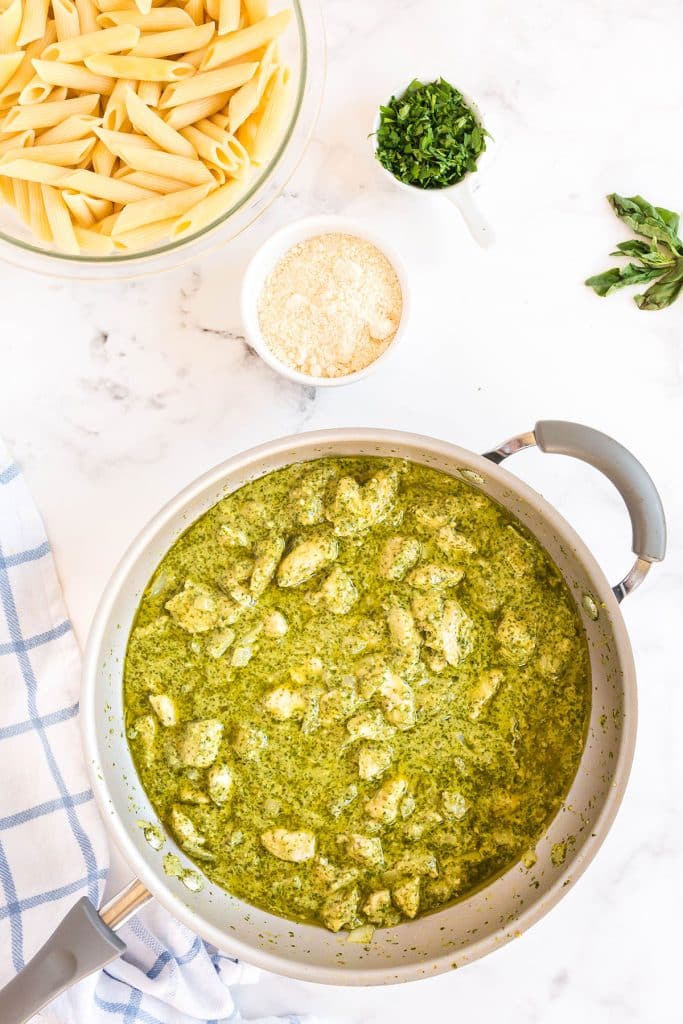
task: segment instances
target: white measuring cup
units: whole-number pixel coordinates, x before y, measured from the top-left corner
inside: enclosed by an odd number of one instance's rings
[[[488,156],[488,148],[482,152],[477,161],[476,170],[468,172],[458,183],[441,188],[425,189],[402,182],[383,166],[377,158],[377,132],[380,126],[381,114],[378,106],[370,137],[374,157],[382,172],[400,188],[418,194],[443,197],[453,203],[459,210],[474,240],[482,247],[488,247],[494,242],[495,237],[492,229],[482,214],[473,198],[473,192],[479,185],[474,183],[479,173],[481,164]],[[485,128],[485,123],[478,107],[468,94],[459,89],[465,103],[472,111],[481,128]],[[432,77],[418,77],[406,85],[403,90],[394,94],[399,97],[403,95],[411,83],[416,80],[424,84],[437,80],[438,76]]]

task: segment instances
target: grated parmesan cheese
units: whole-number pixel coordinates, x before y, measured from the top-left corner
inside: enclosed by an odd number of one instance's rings
[[[336,377],[348,375],[367,366],[386,350],[395,336],[401,318],[403,301],[400,283],[393,267],[384,254],[372,243],[352,235],[340,233],[327,233],[298,243],[288,250],[265,281],[258,303],[259,324],[264,340],[277,359],[300,372],[317,377]]]

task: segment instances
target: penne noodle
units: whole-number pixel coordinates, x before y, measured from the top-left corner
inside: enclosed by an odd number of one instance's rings
[[[50,21],[46,34],[42,40],[36,40],[26,48],[22,62],[15,74],[0,92],[0,101],[4,98],[12,98],[12,103],[16,102],[16,98],[24,87],[34,77],[34,71],[31,61],[35,58],[39,57],[44,47],[53,42],[56,37],[55,22]]]
[[[127,204],[119,214],[116,222],[112,229],[112,235],[116,236],[159,221],[175,218],[185,213],[205,197],[213,185],[208,183],[139,202]]]
[[[242,0],[247,18],[250,24],[263,20],[268,17],[268,0]]]
[[[22,20],[17,40],[17,46],[23,47],[30,43],[43,37],[46,31],[49,0],[24,0]]]
[[[198,160],[172,154],[159,150],[147,150],[142,147],[128,144],[114,146],[114,152],[127,164],[135,170],[146,171],[197,185],[213,181],[212,177],[206,166]]]
[[[148,250],[161,243],[168,240],[169,235],[175,221],[175,217],[170,219],[150,224],[116,236],[112,238],[115,250],[126,252],[133,252],[141,250]]]
[[[147,136],[160,147],[170,153],[192,158],[196,156],[194,148],[185,138],[142,102],[138,95],[130,92],[126,99],[126,109],[132,125],[140,132]]]
[[[100,53],[85,57],[84,64],[95,73],[119,78],[148,81],[174,82],[193,74],[195,69],[191,64],[178,61],[129,56],[114,55]]]
[[[122,167],[117,173],[117,178],[122,178],[129,183],[134,184],[160,194],[165,194],[189,188],[187,183],[148,172],[136,171],[128,167]]]
[[[214,34],[214,26],[211,22],[207,24],[163,32],[144,34],[131,52],[130,56],[136,56],[160,58],[180,54],[184,54],[207,46]]]
[[[7,83],[12,79],[22,62],[24,57],[23,52],[19,51],[12,53],[0,53],[0,91],[4,88]]]
[[[53,86],[43,82],[36,74],[21,91],[18,98],[19,105],[29,105],[44,102],[50,95],[53,91]]]
[[[101,258],[109,255],[113,248],[113,243],[110,237],[99,232],[87,228],[83,228],[76,224],[74,227],[74,233],[81,252],[90,255]]]
[[[134,0],[96,0],[96,5],[100,12],[114,12],[124,10],[130,10],[137,13],[141,13]],[[163,6],[166,0],[152,0],[152,8]]]
[[[36,106],[22,107],[14,107],[5,118],[0,127],[3,131],[18,131],[52,126],[58,124],[67,117],[73,114],[93,114],[98,107],[100,98],[98,94],[87,94],[76,98],[54,102],[42,103]]]
[[[75,223],[79,226],[87,228],[111,214],[114,206],[110,201],[90,196],[65,188],[62,193],[64,200]]]
[[[92,152],[91,157],[92,166],[95,173],[102,176],[107,177],[111,175],[116,159],[115,155],[111,152],[101,140],[98,140]]]
[[[99,174],[86,170],[81,169],[62,173],[58,183],[62,187],[85,193],[96,197],[110,200],[115,203],[128,203],[151,197],[153,193],[138,186],[128,184],[117,179],[107,178]]]
[[[34,235],[43,242],[51,242],[53,237],[52,232],[47,215],[42,190],[43,186],[35,182],[27,183],[29,209],[29,224]]]
[[[26,224],[30,224],[30,203],[29,182],[19,179],[12,182],[13,192],[13,203],[19,216]]]
[[[275,44],[271,43],[267,49],[255,75],[231,96],[228,104],[229,132],[234,135],[247,118],[255,111],[259,104],[271,75],[275,70],[272,59]]]
[[[210,118],[210,122],[212,123],[220,129],[226,131],[229,123],[229,119],[227,115],[221,113],[217,113]]]
[[[151,10],[152,4],[151,0],[135,0],[136,7],[137,7],[139,12],[144,15],[148,14]]]
[[[22,22],[22,0],[12,0],[12,2],[0,15],[0,53],[9,53],[15,51],[17,47],[17,43]]]
[[[187,0],[184,9],[187,14],[195,24],[200,25],[204,23],[204,9],[203,0]]]
[[[73,38],[78,37],[82,32],[78,10],[73,0],[52,0],[52,9],[54,16],[58,42]]]
[[[60,191],[48,185],[43,185],[42,190],[45,209],[54,242],[61,252],[73,255],[79,255],[80,249],[75,234],[69,211]]]
[[[54,183],[64,173],[64,169],[56,165],[29,159],[18,158],[10,162],[0,162],[0,175],[24,181],[31,181],[48,184]]]
[[[217,31],[219,36],[234,32],[238,30],[240,25],[240,0],[219,0],[219,14]]]
[[[194,21],[187,12],[181,8],[171,7],[164,7],[151,10],[146,16],[135,10],[115,11],[99,14],[97,18],[97,25],[101,28],[108,28],[126,24],[134,25],[144,32],[161,32],[193,27]]]
[[[135,25],[121,25],[108,29],[98,30],[59,42],[54,43],[45,49],[41,56],[44,61],[59,61],[69,63],[79,63],[84,62],[85,58],[96,55],[117,53],[122,50],[127,50],[135,46],[140,36],[140,31]]]
[[[141,81],[138,85],[137,94],[145,105],[156,107],[160,99],[162,88],[162,83],[156,82]]]
[[[246,190],[247,186],[244,181],[231,181],[214,191],[177,219],[171,231],[171,238],[185,237],[196,232],[218,220],[231,210]]]
[[[253,164],[262,166],[271,157],[281,139],[283,124],[289,104],[290,83],[288,68],[279,68],[273,76],[264,96],[262,104],[250,117],[238,131],[237,138],[245,147]]]
[[[27,130],[22,132],[12,135],[4,139],[0,139],[0,156],[10,152],[16,152],[27,147],[31,147],[36,133],[30,130]]]
[[[88,34],[97,30],[97,8],[92,0],[74,0],[76,8],[78,12],[80,29],[80,34]]]
[[[40,133],[36,140],[37,146],[77,140],[92,134],[95,128],[101,124],[101,118],[90,115],[78,114],[67,118],[62,122]]]
[[[229,147],[222,141],[210,136],[193,125],[182,129],[182,134],[187,141],[191,143],[199,157],[206,162],[214,165],[227,171],[231,171],[238,166]]]
[[[210,96],[200,100],[190,102],[171,109],[165,117],[166,122],[177,130],[192,124],[201,119],[212,115],[223,109],[229,97],[229,93],[222,93],[215,96]]]
[[[132,133],[111,131],[97,126],[94,130],[96,135],[112,152],[116,153],[116,148],[122,144],[138,145],[150,149],[158,149],[154,142],[146,136]]]
[[[184,61],[193,65],[193,67],[198,68],[205,57],[208,50],[208,46],[205,46],[198,49],[186,53],[183,58]]]
[[[220,11],[219,6],[219,0],[204,0],[204,7],[209,19],[217,23],[218,21]]]
[[[211,120],[204,119],[197,122],[196,127],[206,134],[220,142],[225,146],[232,156],[234,163],[235,169],[249,166],[250,162],[249,154],[241,143],[237,139],[228,132],[221,128]]]
[[[12,179],[0,177],[0,203],[3,202],[8,205],[13,207],[15,206],[13,182]]]
[[[175,82],[165,88],[160,101],[160,109],[165,109],[228,91],[237,88],[250,79],[258,67],[257,63],[247,63],[197,74],[184,82]]]
[[[210,45],[207,56],[202,66],[202,70],[209,70],[224,64],[228,61],[266,44],[278,37],[287,26],[291,18],[291,12],[288,8],[247,27],[223,37],[216,38]]]
[[[128,120],[126,109],[126,97],[129,90],[135,88],[135,84],[124,79],[118,79],[104,109],[103,123],[103,127],[110,130],[121,130],[126,124]]]
[[[95,138],[87,138],[79,140],[24,148],[19,148],[7,153],[0,158],[0,168],[5,164],[19,159],[24,160],[33,160],[57,166],[67,167],[77,164],[88,156],[95,144]]]
[[[78,91],[94,93],[98,91],[101,95],[109,96],[113,89],[115,82],[113,78],[95,74],[78,64],[63,63],[58,61],[33,60],[33,65],[40,81],[51,86],[61,86]],[[29,99],[23,102],[31,102]],[[26,89],[21,94],[25,93]]]

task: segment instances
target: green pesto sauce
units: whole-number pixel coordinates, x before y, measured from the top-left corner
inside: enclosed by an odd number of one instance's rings
[[[287,918],[316,922],[333,929],[393,925],[465,896],[522,858],[534,846],[562,804],[581,758],[590,706],[590,671],[586,639],[570,591],[541,545],[512,515],[468,484],[423,466],[394,459],[329,458],[290,466],[246,485],[220,502],[189,528],[167,553],[144,593],[129,641],[123,676],[126,720],[132,754],[144,787],[160,819],[208,878],[240,898]]]

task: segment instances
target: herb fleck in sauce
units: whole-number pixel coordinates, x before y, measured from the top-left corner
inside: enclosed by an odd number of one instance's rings
[[[123,678],[128,737],[140,778],[159,817],[206,876],[236,895],[284,917],[321,923],[334,930],[394,925],[462,897],[529,853],[561,804],[580,761],[590,705],[590,672],[586,641],[574,603],[558,571],[540,545],[510,514],[468,484],[433,470],[397,459],[324,458],[268,474],[222,500],[188,530],[165,556],[143,595],[128,646]]]

